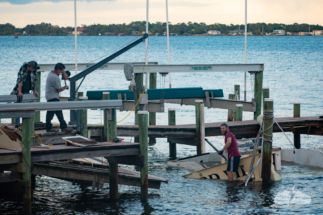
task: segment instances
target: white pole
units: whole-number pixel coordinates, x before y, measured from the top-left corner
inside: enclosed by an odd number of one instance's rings
[[[245,0],[245,49],[244,62],[246,65],[247,61],[247,0]],[[247,71],[245,71],[244,76],[244,101],[246,101],[246,75]]]
[[[149,0],[147,0],[146,3],[146,31],[147,35],[149,31],[148,25],[149,21]],[[146,49],[145,64],[148,65],[148,44],[149,40],[147,37],[146,42]],[[147,91],[148,85],[148,74],[147,72],[145,81],[146,89]]]
[[[75,75],[76,75],[78,70],[77,69],[77,17],[76,4],[76,0],[74,0],[74,10],[75,18],[74,16],[75,22]],[[75,82],[75,91],[77,88],[77,82]]]
[[[168,0],[166,0],[166,18],[167,34],[167,41],[168,57],[168,64],[170,64],[170,54],[169,39],[169,31],[168,16]],[[171,88],[171,75],[169,72],[168,76],[169,74],[169,88]]]

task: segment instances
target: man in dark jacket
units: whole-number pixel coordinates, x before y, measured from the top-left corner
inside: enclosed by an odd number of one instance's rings
[[[37,91],[37,77],[36,73],[37,69],[39,69],[37,62],[33,61],[29,61],[31,62],[25,63],[23,65],[19,70],[17,79],[16,84],[12,92],[11,93],[12,95],[16,95],[21,98],[22,98],[24,94],[29,94],[32,89],[34,94],[38,98],[39,94]],[[16,127],[20,127],[20,118],[16,118]]]

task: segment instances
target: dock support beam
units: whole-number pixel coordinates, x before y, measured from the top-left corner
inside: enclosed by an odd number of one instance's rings
[[[263,185],[267,185],[271,183],[271,173],[272,145],[273,125],[273,100],[271,99],[265,99],[264,120],[264,127],[263,142],[262,163],[262,179]]]
[[[150,73],[149,80],[149,89],[156,89],[157,87],[157,74],[155,73]],[[149,125],[156,125],[156,113],[154,112],[150,112],[149,115]],[[152,145],[156,143],[156,138],[152,137],[150,137],[149,140],[149,145]]]
[[[294,132],[294,145],[296,149],[300,149],[301,147],[301,134],[299,132],[295,131]],[[299,102],[295,102],[293,105],[293,117],[300,117],[300,104]]]
[[[205,136],[205,132],[204,113],[204,105],[203,100],[196,100],[195,103],[196,122],[196,126],[197,142],[197,153],[198,155],[204,153],[205,153],[205,140],[204,142]]]
[[[135,83],[136,85],[134,94],[135,104],[136,104],[139,99],[141,95],[144,91],[145,90],[143,84],[143,73],[136,73],[135,76]],[[144,110],[143,109],[144,105],[138,103],[138,104],[135,109],[135,125],[138,125],[138,111]],[[135,142],[139,142],[139,138],[137,137],[134,138]]]
[[[141,200],[143,201],[147,201],[148,197],[148,112],[146,111],[138,111],[138,117],[137,121],[139,126],[139,135],[140,151],[140,155],[143,156],[143,166],[140,167],[141,185]]]
[[[23,206],[24,214],[31,214],[31,162],[31,135],[32,119],[30,118],[23,118],[22,127],[23,125],[22,132],[22,161],[26,166],[26,171],[23,175],[24,188],[23,197]]]
[[[114,200],[118,198],[118,164],[116,163],[109,163],[109,180],[110,194],[110,198]],[[110,141],[111,141],[117,137],[117,125],[116,108],[111,108],[107,113],[106,119],[107,121],[107,127],[108,129],[107,134],[107,140]],[[109,100],[110,98],[110,94],[106,94],[106,99]]]
[[[37,98],[37,102],[40,102],[41,94],[41,71],[38,71],[37,74],[37,85],[36,83],[37,88],[36,88],[39,95]],[[40,116],[40,111],[35,111],[35,122],[39,122],[41,121]]]
[[[265,107],[264,109],[265,105],[264,107],[265,103],[264,101],[266,98],[270,98],[269,89],[268,87],[263,87],[262,90],[263,96],[263,100],[262,101],[263,103],[262,108],[264,113],[264,111]]]
[[[254,113],[254,120],[257,120],[257,118],[261,113],[261,109],[262,93],[263,77],[263,73],[261,70],[260,72],[256,72],[255,75],[254,92],[254,98],[256,102],[256,111]]]
[[[168,111],[168,125],[176,125],[176,113],[175,109],[173,109],[169,108]],[[177,155],[176,148],[176,143],[171,143],[170,141],[169,146],[169,154],[170,158],[176,158],[176,153]]]
[[[88,137],[87,120],[87,109],[82,109],[84,110],[80,110],[80,120],[81,130],[80,134],[85,137]],[[79,97],[80,102],[81,101],[85,101],[88,100],[88,97]]]
[[[227,121],[233,121],[233,110],[228,110],[228,116]],[[229,99],[233,100],[235,96],[235,94],[229,94]]]
[[[243,105],[241,104],[237,104],[236,107],[236,115],[235,113],[236,117],[236,121],[242,121],[243,111]]]
[[[108,110],[106,109],[102,110],[104,111],[103,116],[104,114],[104,126],[102,134],[102,141],[108,141],[108,125],[107,114]],[[103,100],[109,100],[110,98],[110,92],[103,92]]]

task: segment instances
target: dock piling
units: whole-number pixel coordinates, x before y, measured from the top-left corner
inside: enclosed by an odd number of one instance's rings
[[[236,112],[235,117],[236,115],[236,121],[242,121],[243,111],[243,105],[241,104],[237,104],[236,107]]]
[[[143,73],[136,73],[135,76],[135,83],[136,85],[134,94],[135,104],[136,104],[139,99],[141,95],[144,91],[145,89],[143,83]],[[135,125],[138,125],[138,111],[139,111],[143,110],[144,106],[143,104],[139,104],[139,102],[135,109]],[[135,142],[139,142],[139,137],[136,137],[134,138]]]
[[[240,98],[240,85],[234,85],[234,94],[236,95],[237,93],[237,97],[238,96],[236,100],[240,100],[241,96]]]
[[[37,86],[37,91],[39,95],[37,98],[37,102],[40,102],[41,94],[41,71],[38,71],[37,74],[37,81],[36,88]],[[41,121],[40,116],[40,111],[35,111],[35,117],[34,121],[36,122],[40,122]]]
[[[265,110],[264,106],[265,102],[264,100],[267,98],[270,98],[269,89],[268,87],[263,87],[262,90],[263,96],[262,103],[263,103],[262,108],[264,113],[264,108]]]
[[[156,89],[157,87],[157,74],[155,73],[150,73],[149,80],[149,88],[152,89]],[[154,112],[150,112],[149,115],[149,125],[156,125],[156,113]],[[150,137],[149,140],[149,145],[152,145],[156,143],[156,138],[152,137]]]
[[[23,206],[24,214],[31,214],[31,140],[32,122],[33,120],[30,118],[23,118],[22,127],[22,161],[26,166],[26,171],[23,175],[24,188],[23,197]]]
[[[87,109],[82,109],[84,110],[80,110],[80,119],[81,129],[80,134],[85,137],[88,137],[87,120]],[[84,96],[86,97],[79,97],[80,102],[81,101],[85,101],[88,100],[88,97]]]
[[[169,108],[168,111],[168,125],[176,125],[176,110],[174,109]],[[177,151],[176,150],[176,143],[171,143],[170,141],[169,146],[169,154],[171,158],[176,158]]]
[[[233,121],[233,110],[228,110],[228,116],[227,121]],[[233,100],[235,96],[235,94],[229,94],[229,99]]]
[[[111,141],[116,138],[117,138],[117,125],[116,108],[113,108],[106,111],[106,116],[105,121],[107,121],[107,132],[106,130],[107,136],[107,141]],[[118,164],[116,163],[109,163],[109,182],[110,194],[110,198],[114,200],[118,198]],[[104,94],[106,100],[110,100],[110,94],[108,94],[110,93]]]
[[[143,156],[143,164],[140,168],[141,184],[141,200],[145,202],[148,198],[148,112],[146,111],[138,111],[138,119],[137,119],[139,127],[139,135],[140,151],[140,155]]]
[[[272,161],[271,163],[272,155],[272,145],[273,125],[273,100],[268,98],[265,99],[264,120],[264,125],[263,142],[262,163],[262,179],[263,185],[267,185],[271,183],[271,167]]]
[[[106,109],[102,111],[104,111],[104,126],[102,134],[102,141],[108,141],[108,125],[107,114],[108,110]],[[103,95],[103,100],[109,100],[110,98],[110,93],[108,92],[104,92],[102,93]]]
[[[204,113],[204,105],[203,100],[195,100],[195,105],[196,121],[196,125],[197,143],[197,153],[198,155],[204,153],[205,153],[205,132]]]
[[[262,94],[263,76],[263,72],[261,71],[255,73],[254,91],[254,97],[256,104],[256,111],[254,113],[254,120],[257,120],[257,118],[261,113],[261,108]]]
[[[296,149],[300,149],[301,147],[301,134],[295,130],[294,131],[294,145]],[[300,117],[300,103],[298,102],[294,102],[293,107],[293,117]]]

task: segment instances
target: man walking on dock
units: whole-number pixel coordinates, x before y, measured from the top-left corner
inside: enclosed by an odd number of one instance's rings
[[[225,145],[221,151],[219,151],[219,153],[221,156],[226,149],[228,153],[227,177],[228,176],[228,181],[233,181],[233,176],[232,172],[234,172],[238,171],[238,168],[240,160],[241,155],[238,148],[237,142],[234,136],[229,130],[229,126],[225,123],[224,122],[221,126],[221,132],[224,136],[225,134]]]
[[[18,76],[16,84],[12,92],[11,91],[11,95],[17,95],[18,97],[18,102],[21,102],[24,94],[30,94],[30,91],[33,90],[35,96],[37,97],[40,95],[37,91],[37,77],[36,73],[37,69],[39,69],[37,62],[33,61],[29,61],[31,62],[25,63],[23,64],[20,69],[18,73]],[[15,121],[16,127],[20,127],[20,118],[16,118]]]
[[[68,75],[65,73],[64,68],[65,70],[65,65],[61,63],[57,63],[55,66],[54,71],[51,71],[48,75],[46,82],[46,92],[45,94],[47,102],[59,102],[59,93],[65,90],[70,88],[66,85],[63,87],[61,87],[61,81],[59,77],[60,73],[66,81],[68,79]],[[62,131],[71,131],[72,129],[73,128],[68,128],[65,120],[64,119],[62,110],[57,110],[59,111],[47,111],[46,118],[46,131],[49,132],[58,132],[58,129],[53,128],[52,125],[51,121],[53,118],[56,113],[56,115],[60,123],[60,127]]]

